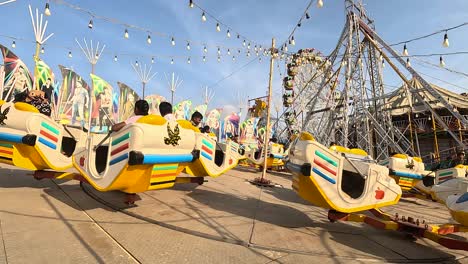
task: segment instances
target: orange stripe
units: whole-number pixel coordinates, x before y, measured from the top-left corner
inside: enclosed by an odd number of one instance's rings
[[[58,140],[55,136],[54,136],[50,134],[43,130],[40,130],[40,134],[55,142],[56,144]]]
[[[316,164],[328,172],[334,175],[335,176],[336,176],[336,172],[331,169],[319,161],[320,160],[314,159],[314,163]]]
[[[206,151],[208,154],[212,155],[213,154],[212,150],[208,148],[204,145],[202,146],[202,150]]]
[[[0,149],[0,153],[9,154],[7,155],[12,155],[13,153],[13,151],[11,151]]]
[[[154,174],[150,177],[153,178],[160,177],[171,176],[175,176],[175,173],[168,173],[164,174]]]

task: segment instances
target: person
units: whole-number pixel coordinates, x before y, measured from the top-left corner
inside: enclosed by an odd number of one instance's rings
[[[168,102],[161,102],[159,106],[159,111],[162,117],[163,117],[168,121],[174,121],[176,120],[172,112],[172,105]]]
[[[48,100],[50,104],[52,102],[53,90],[53,88],[51,78],[48,78],[44,84],[42,85],[41,90],[42,91],[44,92],[44,98]]]
[[[88,91],[83,87],[81,82],[77,82],[75,87],[74,94],[71,100],[72,102],[72,124],[74,124],[76,120],[76,114],[77,112],[81,122],[81,126],[84,126],[85,118],[84,112],[84,108],[88,105],[89,99]]]
[[[453,160],[452,161],[450,165],[450,167],[454,167],[460,164],[464,165],[465,163],[465,153],[462,151],[461,151],[457,153],[457,157]]]
[[[196,111],[192,114],[190,121],[193,126],[198,127],[199,127],[203,118],[203,116],[200,112]]]
[[[135,103],[134,112],[134,116],[129,117],[128,119],[122,122],[113,125],[111,129],[114,133],[120,130],[127,125],[135,123],[138,119],[149,114],[149,105],[147,101],[145,100],[139,100]]]
[[[17,99],[23,99],[25,103],[31,104],[33,106],[37,108],[40,113],[50,117],[51,115],[51,108],[49,102],[44,98],[44,94],[42,91],[38,90],[34,90],[28,91],[27,90],[24,92],[28,95],[24,98],[24,96],[23,95],[17,96],[19,95],[15,95],[15,102],[18,96],[19,98]]]
[[[104,118],[106,118],[107,122],[106,123],[111,121],[109,119],[112,113],[111,114],[112,104],[112,95],[110,90],[109,87],[105,86],[103,90],[103,93],[100,94],[101,103],[101,107],[99,109],[99,114],[100,130],[102,130]]]
[[[210,133],[210,127],[207,125],[206,125],[200,129],[200,132],[203,133]]]

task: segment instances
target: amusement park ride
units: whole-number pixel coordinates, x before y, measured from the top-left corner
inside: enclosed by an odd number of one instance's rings
[[[417,157],[410,141],[392,124],[383,79],[382,66],[385,61],[405,83],[408,97],[418,99],[462,148],[466,147],[424,99],[423,92],[431,93],[464,127],[468,127],[468,121],[389,46],[375,31],[374,22],[367,16],[363,7],[351,0],[345,0],[347,13],[345,25],[335,49],[326,57],[312,49],[304,49],[287,57],[287,76],[283,81],[284,88],[283,103],[285,110],[275,125],[269,126],[268,104],[257,98],[246,119],[257,118],[265,120],[264,128],[265,143],[262,152],[246,140],[244,156],[254,164],[272,166],[285,163],[292,175],[292,187],[299,196],[315,205],[329,210],[328,217],[330,221],[348,221],[361,222],[380,228],[405,232],[417,237],[427,238],[449,248],[468,250],[468,243],[444,235],[468,230],[468,182],[465,178],[468,168],[462,165],[434,172],[425,170],[422,160]],[[0,162],[34,171],[35,178],[66,178],[86,182],[99,191],[120,191],[130,194],[172,187],[177,183],[196,182],[202,184],[204,176],[216,177],[235,167],[242,157],[239,144],[230,139],[221,147],[217,141],[185,120],[169,121],[160,116],[150,114],[116,132],[101,134],[82,128],[60,124],[52,118],[40,114],[36,108],[26,103],[0,101]],[[457,224],[431,225],[419,220],[385,214],[380,208],[398,203],[402,196],[413,196],[445,203]],[[269,127],[276,127],[276,137],[287,146],[275,143],[268,144]],[[83,49],[91,64],[93,71],[99,57]],[[143,88],[150,78],[149,71],[141,72]],[[408,80],[402,71],[410,72],[414,80]],[[272,64],[278,50],[271,48]],[[46,41],[39,40],[38,46]],[[89,115],[88,126],[92,123]]]

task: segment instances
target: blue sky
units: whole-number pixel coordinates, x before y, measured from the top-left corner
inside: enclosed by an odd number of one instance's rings
[[[202,102],[202,87],[209,86],[216,94],[210,107],[225,107],[231,111],[237,104],[237,92],[252,98],[265,95],[268,84],[269,62],[265,56],[261,61],[255,61],[223,81],[219,81],[252,60],[254,56],[247,58],[241,41],[236,38],[236,32],[265,46],[270,44],[273,36],[280,43],[284,42],[309,2],[304,0],[275,1],[269,0],[243,0],[233,1],[193,0],[198,4],[233,29],[231,39],[226,38],[226,28],[222,27],[220,32],[215,31],[216,23],[209,16],[207,22],[201,23],[201,10],[188,8],[188,1],[182,0],[137,1],[111,0],[67,0],[71,3],[89,10],[98,15],[113,18],[175,37],[176,47],[170,46],[170,38],[152,34],[152,45],[146,44],[147,32],[129,29],[130,39],[123,39],[125,27],[94,18],[94,27],[91,31],[87,26],[91,16],[54,2],[50,3],[52,16],[46,18],[50,22],[46,31],[55,35],[47,41],[45,54],[40,57],[53,68],[56,76],[61,76],[57,66],[61,64],[70,67],[89,80],[90,66],[76,44],[74,38],[99,41],[107,46],[96,67],[96,73],[116,88],[119,80],[141,92],[141,83],[129,63],[151,64],[151,58],[154,54],[156,61],[152,66],[157,75],[147,86],[146,94],[155,93],[171,98],[165,75],[174,72],[184,81],[176,93],[176,100],[191,99],[195,105]],[[464,0],[443,1],[439,0],[391,0],[363,1],[370,16],[375,20],[377,31],[389,43],[401,41],[465,22],[467,17],[468,1]],[[296,46],[290,48],[290,52],[302,48],[316,48],[326,55],[333,49],[343,27],[345,18],[344,1],[324,0],[324,7],[320,10],[313,5],[310,11],[311,19],[305,21],[295,34]],[[28,4],[42,12],[46,1],[32,0],[20,0],[0,7],[4,25],[1,34],[32,40],[34,36],[29,15]],[[420,54],[463,51],[468,39],[468,26],[449,32],[450,48],[442,47],[443,34],[408,44],[410,54]],[[468,79],[443,70],[417,64],[413,61],[412,65],[420,72],[462,87],[467,87]],[[16,40],[17,47],[13,51],[23,59],[32,71],[33,65],[34,42]],[[444,56],[447,67],[461,71],[465,69],[467,55]],[[274,83],[275,97],[279,99],[281,88],[280,71],[284,72],[284,63],[280,62],[280,70],[275,64]],[[386,67],[384,82],[390,85],[402,84]],[[219,64],[217,60],[217,46],[231,47],[231,52],[236,55],[236,61],[226,54],[228,48],[221,48],[223,56]],[[428,81],[458,92],[465,90],[428,77]],[[207,43],[207,62],[202,62],[203,46],[195,43]],[[0,37],[0,44],[11,46],[12,39]],[[438,65],[439,56],[423,58]],[[186,40],[191,40],[191,51],[186,50]],[[113,60],[115,54],[129,54],[119,56],[118,63]],[[170,64],[170,56],[174,56],[175,65]],[[73,54],[73,58],[68,58],[69,49]],[[237,54],[237,48],[242,48],[242,54]],[[187,64],[187,57],[191,57],[191,64]],[[401,53],[402,45],[395,48]]]

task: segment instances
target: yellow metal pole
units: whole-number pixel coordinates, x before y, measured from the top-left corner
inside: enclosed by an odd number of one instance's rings
[[[268,91],[267,108],[267,119],[264,144],[264,161],[262,175],[261,179],[263,179],[266,174],[267,166],[267,156],[269,144],[270,130],[271,101],[272,93],[272,85],[274,65],[275,47],[275,40],[273,37],[272,42],[271,55],[270,62],[269,83]]]
[[[432,124],[434,136],[434,143],[436,155],[435,159],[439,161],[440,161],[440,155],[438,143],[436,127],[436,124],[434,119],[433,114],[431,114]]]

